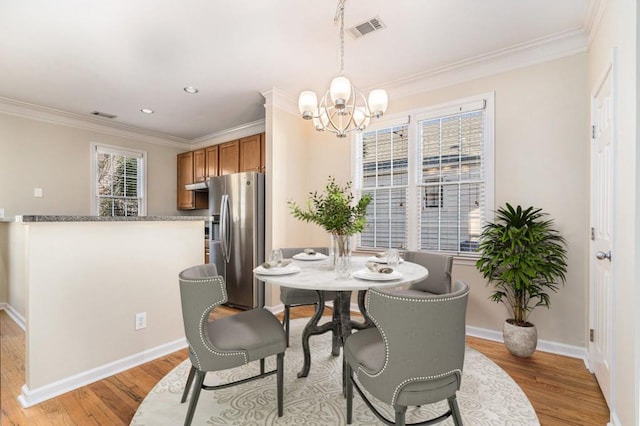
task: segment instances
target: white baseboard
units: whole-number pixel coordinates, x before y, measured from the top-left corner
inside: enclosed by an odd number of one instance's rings
[[[622,424],[617,415],[615,412],[611,412],[610,415],[610,422],[606,425],[609,426],[621,426]]]
[[[24,317],[10,305],[6,303],[0,303],[0,309],[5,310],[9,316],[23,331],[26,331],[26,321]]]
[[[575,358],[582,359],[585,363],[587,367],[588,353],[586,348],[575,346],[539,339],[536,350]],[[466,335],[503,343],[502,331],[493,330],[470,326],[466,326]]]
[[[176,340],[104,365],[60,380],[56,382],[34,389],[30,389],[24,384],[22,388],[22,394],[17,398],[24,408],[32,406],[49,399],[121,372],[158,358],[172,353],[187,347],[186,338]]]
[[[274,314],[274,315],[284,311],[284,306],[281,302],[280,304],[272,306],[264,306],[264,308]]]

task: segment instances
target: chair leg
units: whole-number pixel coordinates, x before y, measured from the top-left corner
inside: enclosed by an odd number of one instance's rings
[[[353,399],[353,379],[351,366],[347,362],[345,366],[346,368],[346,396],[347,418],[347,425],[352,423]]]
[[[194,366],[192,365],[188,374],[187,382],[186,382],[182,397],[180,402],[183,403],[185,402],[189,392],[194,376],[196,370]]]
[[[345,357],[343,357],[342,368],[342,382],[343,396],[346,397],[346,391],[347,383],[349,379],[347,368],[347,363]]]
[[[395,405],[394,407],[395,411],[395,425],[398,426],[405,426],[406,424],[405,415],[407,408],[407,407],[399,405]]]
[[[290,319],[290,306],[285,304],[283,320],[283,325],[285,329],[286,341],[286,347],[289,347]]]
[[[283,391],[284,361],[283,363],[284,356],[284,352],[277,354],[277,397],[278,413],[278,417],[282,417],[283,413]]]
[[[199,397],[206,374],[205,371],[196,370],[195,375],[196,375],[194,387],[189,405],[186,416],[184,426],[190,426],[192,422],[195,410]]]
[[[265,370],[265,359],[263,358],[261,359],[260,360],[260,374],[264,374]]]
[[[462,426],[463,424],[459,408],[457,403],[457,399],[455,394],[449,398],[448,399],[449,406],[452,413],[453,420],[455,425],[458,426]]]

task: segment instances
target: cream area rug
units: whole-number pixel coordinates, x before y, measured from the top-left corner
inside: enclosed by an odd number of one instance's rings
[[[332,426],[346,425],[346,403],[342,393],[342,356],[331,357],[331,333],[310,337],[312,359],[311,368],[308,378],[296,378],[302,364],[301,334],[307,319],[291,320],[291,345],[285,353],[284,402],[284,416],[277,418],[275,375],[218,391],[202,391],[195,412],[193,425],[210,425],[221,426],[234,425],[249,426],[282,425]],[[498,366],[476,350],[467,347],[465,357],[462,385],[457,397],[464,425],[539,425],[538,419],[532,406],[519,386]],[[183,425],[189,400],[181,405],[180,400],[190,366],[190,361],[186,360],[161,380],[146,397],[132,419],[131,425],[141,426]],[[218,384],[252,375],[259,371],[259,362],[246,366],[215,373],[208,373],[205,384]],[[410,407],[407,412],[407,424],[437,416],[449,409],[445,402],[419,407]],[[353,425],[378,425],[382,424],[371,412],[354,389],[354,410]],[[394,415],[391,408],[380,402],[375,404],[392,419]],[[267,370],[275,367],[275,356],[267,359]],[[441,425],[453,425],[453,419],[449,418]]]

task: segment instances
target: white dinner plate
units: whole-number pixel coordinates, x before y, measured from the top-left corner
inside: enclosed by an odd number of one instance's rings
[[[298,266],[292,265],[291,264],[284,267],[272,267],[267,269],[262,266],[259,266],[253,270],[256,274],[267,275],[285,275],[297,273],[301,270]]]
[[[370,271],[369,269],[362,269],[355,272],[353,276],[360,279],[376,281],[387,281],[399,279],[403,276],[401,272],[395,270],[389,274]]]
[[[322,260],[323,260],[329,257],[323,253],[319,253],[317,252],[312,255],[311,255],[304,253],[298,253],[292,256],[295,260],[309,261]]]
[[[378,257],[372,256],[367,259],[367,261],[369,261],[383,264],[387,264],[388,262],[386,257]],[[403,263],[404,262],[404,258],[400,258],[399,263]]]

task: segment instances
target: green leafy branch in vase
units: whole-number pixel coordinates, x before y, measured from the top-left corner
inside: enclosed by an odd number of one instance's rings
[[[334,177],[330,176],[322,194],[315,191],[311,193],[305,208],[289,200],[288,205],[293,216],[298,219],[307,222],[314,223],[323,227],[326,231],[335,235],[352,235],[362,231],[366,223],[366,210],[372,199],[370,194],[363,195],[358,202],[354,204],[354,197],[351,191],[351,182],[347,182],[344,186],[339,186]]]

